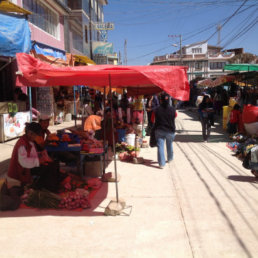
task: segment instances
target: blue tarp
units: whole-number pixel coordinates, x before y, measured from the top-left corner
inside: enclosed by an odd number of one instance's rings
[[[52,56],[56,58],[60,58],[64,60],[66,60],[66,58],[65,51],[64,51],[50,47],[40,43],[35,42],[32,47],[36,52],[37,54],[41,54],[47,56]]]
[[[4,56],[13,57],[18,53],[28,53],[31,49],[31,35],[28,22],[24,16],[19,16],[0,13],[0,56]]]

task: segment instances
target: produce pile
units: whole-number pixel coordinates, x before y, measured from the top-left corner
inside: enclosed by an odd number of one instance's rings
[[[69,192],[61,199],[59,206],[59,208],[65,208],[70,210],[73,209],[81,208],[86,209],[91,207],[89,199],[89,191],[86,191],[88,190],[78,188],[75,191]]]
[[[47,138],[47,144],[51,146],[59,146],[61,142],[62,143],[65,143],[69,144],[74,143],[79,143],[80,141],[79,137],[77,135],[70,133],[66,133],[60,134],[51,133],[53,134],[49,134]]]
[[[132,158],[138,157],[138,156],[140,149],[141,148],[136,148],[133,146],[126,144],[128,143],[122,142],[121,144],[117,143],[116,146],[116,153],[118,153],[119,158],[121,161],[125,161],[130,162],[134,159]]]
[[[93,178],[88,180],[87,182],[74,175],[68,175],[63,181],[61,185],[60,192],[59,194],[55,194],[45,189],[37,190],[31,189],[33,188],[28,188],[21,197],[22,203],[29,207],[37,208],[42,209],[69,209],[69,210],[81,208],[84,209],[90,208],[91,206],[89,198],[90,191],[95,190],[100,188],[102,184],[101,180],[98,178]]]

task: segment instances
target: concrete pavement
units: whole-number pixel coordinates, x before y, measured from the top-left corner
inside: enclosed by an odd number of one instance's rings
[[[118,185],[119,191],[119,196],[125,200],[128,206],[125,210],[123,216],[111,217],[102,216],[104,209],[115,195],[115,183],[104,183],[92,202],[92,208],[83,212],[30,210],[22,209],[12,212],[0,212],[0,222],[0,257],[149,257],[257,257],[258,251],[258,209],[257,182],[250,172],[242,167],[242,162],[238,160],[226,146],[226,139],[220,126],[213,127],[210,141],[206,144],[202,142],[200,122],[196,120],[196,113],[190,111],[186,112],[182,110],[178,112],[177,125],[178,132],[174,144],[174,161],[163,169],[159,169],[156,160],[156,148],[141,149],[141,155],[146,159],[145,164],[135,164],[118,162],[118,171],[121,176],[121,180]],[[0,145],[1,160],[8,158],[12,149],[13,141]],[[108,167],[107,172],[113,171],[113,162]]]

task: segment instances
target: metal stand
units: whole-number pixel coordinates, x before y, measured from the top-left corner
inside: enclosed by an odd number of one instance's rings
[[[103,160],[104,158],[103,163],[103,175],[105,175],[106,161],[106,87],[104,87],[104,95],[103,100],[104,104],[103,102],[104,112],[104,119],[103,134],[104,134],[103,137],[103,143],[104,153]],[[108,152],[108,144],[107,146],[107,154]]]
[[[111,115],[112,131],[112,139],[113,145],[114,161],[115,176],[116,192],[116,201],[119,202],[118,187],[117,176],[117,172],[116,155],[115,144],[114,127],[113,110],[113,103],[112,96],[111,79],[111,75],[109,75],[109,84],[111,100]]]
[[[74,115],[75,123],[75,127],[77,127],[77,116],[76,103],[76,99],[75,86],[73,86],[74,100]]]
[[[30,122],[32,122],[32,98],[31,87],[28,87],[29,95],[29,99],[30,113]]]

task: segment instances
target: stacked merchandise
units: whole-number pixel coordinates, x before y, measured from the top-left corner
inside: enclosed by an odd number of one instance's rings
[[[126,144],[128,143],[123,142],[120,144],[116,144],[116,153],[118,153],[118,156],[121,161],[123,161],[132,162],[134,157],[135,158],[138,157],[140,150],[141,149],[136,147]]]
[[[251,170],[251,173],[258,177],[258,139],[256,136],[250,137],[247,136],[242,134],[237,133],[231,137],[232,141],[233,142],[227,143],[227,147],[228,147],[233,151],[235,152],[237,157],[243,161],[242,165],[247,169]]]

